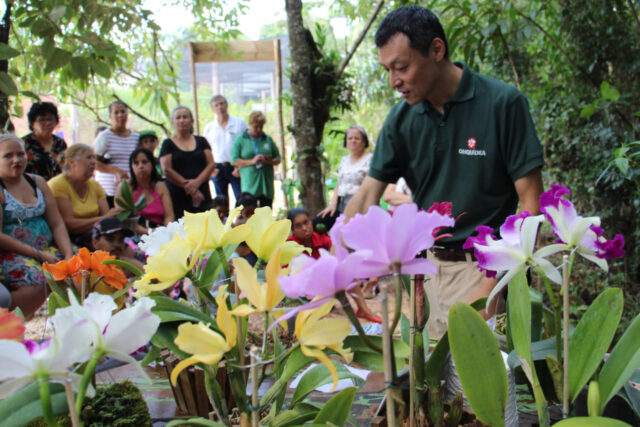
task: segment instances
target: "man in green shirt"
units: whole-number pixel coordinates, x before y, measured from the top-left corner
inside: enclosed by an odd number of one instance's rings
[[[476,73],[461,63],[454,63],[449,58],[446,37],[437,16],[427,9],[415,5],[394,10],[382,22],[375,36],[380,62],[389,75],[390,85],[400,92],[404,99],[392,108],[379,135],[368,176],[345,210],[346,217],[366,212],[369,206],[377,204],[387,184],[405,178],[419,207],[427,209],[435,202],[452,201],[452,217],[459,217],[451,237],[438,241],[439,246],[427,255],[441,272],[427,281],[426,288],[430,300],[431,312],[428,327],[430,336],[438,338],[445,332],[449,307],[457,301],[469,302],[489,294],[497,281],[485,277],[477,269],[471,253],[462,250],[463,243],[480,224],[499,227],[508,215],[515,213],[517,207],[534,215],[539,211],[538,198],[542,191],[540,169],[543,164],[542,150],[524,96],[512,86]]]

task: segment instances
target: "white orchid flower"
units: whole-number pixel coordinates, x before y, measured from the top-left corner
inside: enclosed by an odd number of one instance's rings
[[[91,325],[91,340],[95,348],[116,359],[130,364],[138,370],[139,374],[148,380],[149,378],[137,362],[130,354],[148,342],[156,331],[160,323],[159,317],[151,312],[151,308],[156,304],[151,298],[140,298],[130,307],[122,310],[113,315],[111,313],[118,307],[110,296],[95,293],[91,293],[81,306],[70,292],[71,306],[57,310],[55,315],[51,318],[56,334],[65,334],[70,331],[78,324],[84,321]]]

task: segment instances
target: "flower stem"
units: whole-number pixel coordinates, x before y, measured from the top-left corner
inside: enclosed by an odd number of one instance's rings
[[[226,256],[222,247],[219,247],[215,249],[219,259],[219,260],[222,265],[226,282],[230,279],[231,275],[229,266],[227,261]]]
[[[568,287],[569,281],[569,272],[571,268],[571,263],[569,263],[568,256],[564,254],[563,259],[563,282],[562,286],[563,294],[563,329],[564,347],[563,370],[563,394],[562,398],[563,404],[563,418],[567,418],[569,413],[569,291]]]
[[[70,380],[64,382],[65,394],[66,394],[68,410],[69,410],[69,415],[72,427],[82,427],[79,419],[79,414],[75,410],[75,405],[71,382]]]
[[[269,312],[264,311],[264,326],[262,344],[262,359],[264,360],[266,359],[267,343],[267,338],[268,334],[267,331],[269,327]]]
[[[393,376],[392,369],[391,336],[391,331],[389,330],[388,301],[388,289],[387,284],[382,284],[381,288],[382,298],[382,329],[384,373],[385,382],[387,386],[386,393],[386,406],[387,424],[391,426],[396,426],[396,418],[395,405],[392,386]]]
[[[100,350],[96,350],[93,354],[86,367],[79,387],[76,399],[76,413],[80,414],[88,385],[92,378],[96,368],[100,359],[105,353],[104,351]]]
[[[363,343],[372,349],[382,354],[382,349],[378,345],[371,341],[365,333],[345,294],[344,292],[339,292],[336,297],[342,305],[343,309],[347,315],[347,316],[356,329]]]
[[[400,319],[402,312],[402,283],[400,271],[401,265],[398,263],[392,263],[392,269],[394,282],[395,294],[395,299],[394,316],[392,325],[390,329],[392,334],[396,328]]]
[[[258,391],[259,387],[258,380],[258,368],[256,364],[257,361],[256,354],[258,352],[258,348],[256,346],[252,346],[250,350],[251,362],[251,367],[250,369],[252,386],[251,405],[251,419],[252,427],[258,427],[259,417],[259,400]]]
[[[542,278],[545,286],[545,289],[552,305],[554,313],[554,326],[556,346],[557,357],[560,364],[562,367],[562,360],[563,354],[562,343],[561,324],[562,308],[561,303],[554,293],[553,289],[549,280],[542,270],[536,266],[536,269]]]
[[[53,413],[51,402],[50,390],[48,381],[48,377],[46,373],[39,373],[37,376],[37,380],[39,388],[40,398],[43,412],[43,416],[48,426],[57,426],[54,418]]]
[[[410,288],[410,331],[409,344],[410,348],[409,359],[409,394],[410,398],[409,405],[409,426],[415,426],[415,405],[416,407],[415,396],[416,388],[414,366],[415,361],[414,354],[415,348],[416,320],[415,283],[411,283]],[[394,275],[395,277],[395,270]]]

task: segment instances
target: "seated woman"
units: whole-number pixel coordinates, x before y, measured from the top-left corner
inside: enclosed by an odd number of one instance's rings
[[[42,177],[24,173],[27,161],[25,150],[22,140],[13,135],[0,135],[0,202],[3,208],[0,212],[0,224],[2,228],[0,239],[0,280],[10,292],[11,299],[10,310],[19,306],[26,318],[30,318],[45,300],[48,293],[48,286],[41,268],[42,262],[57,263],[62,256],[67,259],[72,257],[72,249],[65,225],[57,208],[55,198]],[[51,245],[54,241],[59,252]]]
[[[92,179],[96,166],[96,157],[92,148],[84,144],[74,144],[65,151],[63,173],[49,180],[48,184],[52,191],[65,224],[73,242],[82,247],[91,247],[91,231],[95,223],[107,216],[113,216],[117,214],[117,209],[110,210],[107,203],[105,193],[99,183]]]
[[[318,233],[314,231],[311,218],[307,210],[303,208],[293,208],[288,212],[287,217],[292,222],[292,235],[286,240],[295,242],[312,250],[310,256],[316,259],[320,257],[319,249],[331,250],[332,242],[328,235]],[[363,297],[360,287],[356,286],[350,291],[357,306],[357,310],[356,315],[369,321],[377,323],[381,323],[381,318],[373,313],[367,305]]]
[[[138,234],[148,234],[150,228],[155,228],[159,226],[166,225],[174,220],[174,212],[171,197],[168,188],[157,171],[155,159],[152,153],[148,150],[144,148],[137,148],[131,154],[129,161],[130,177],[130,186],[133,193],[134,202],[144,195],[146,201],[146,205],[141,211],[136,213],[140,215],[139,228],[136,230]],[[116,198],[121,196],[121,187],[119,187]]]

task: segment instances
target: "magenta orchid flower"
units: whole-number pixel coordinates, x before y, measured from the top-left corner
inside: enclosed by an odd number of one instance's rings
[[[486,271],[487,277],[495,277],[497,272],[507,271],[505,275],[500,279],[488,297],[487,306],[493,298],[517,273],[532,266],[540,268],[549,279],[557,283],[561,283],[561,276],[552,263],[544,258],[564,249],[563,245],[550,245],[533,252],[536,241],[537,232],[540,224],[544,221],[543,215],[531,216],[527,211],[521,214],[509,216],[500,229],[501,239],[497,240],[493,237],[493,229],[487,226],[477,226],[478,235],[467,239],[462,249],[474,248],[474,253],[478,261],[478,266],[481,271]]]
[[[454,225],[454,219],[449,215],[444,215],[437,212],[430,212],[418,211],[418,206],[412,203],[399,205],[392,215],[378,206],[371,206],[366,215],[357,215],[342,227],[342,237],[345,245],[357,251],[364,250],[371,250],[371,255],[362,261],[360,268],[369,270],[369,277],[377,277],[391,273],[393,265],[400,265],[402,274],[434,274],[438,271],[435,266],[425,258],[415,258],[419,253],[432,247],[435,241],[434,231],[443,227],[450,227]]]
[[[625,255],[623,235],[618,234],[611,240],[607,240],[602,236],[604,231],[600,226],[600,217],[582,217],[578,215],[572,202],[562,197],[570,194],[570,190],[564,186],[552,184],[551,189],[540,196],[540,207],[541,211],[549,221],[565,250],[574,250],[583,257],[593,262],[607,272],[608,268],[607,259]]]

